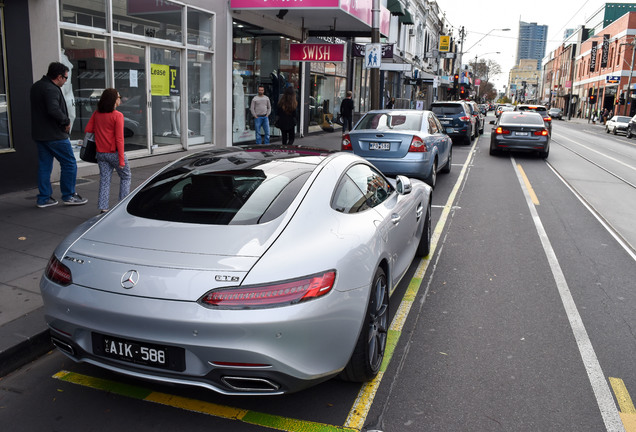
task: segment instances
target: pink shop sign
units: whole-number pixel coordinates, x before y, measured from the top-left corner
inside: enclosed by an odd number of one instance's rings
[[[276,8],[276,9],[285,8],[289,9],[294,8],[340,8],[340,0],[231,0],[230,4],[230,8],[248,8],[253,9]]]

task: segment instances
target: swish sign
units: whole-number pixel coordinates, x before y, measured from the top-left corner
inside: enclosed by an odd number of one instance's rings
[[[340,62],[344,61],[344,44],[310,44],[299,43],[295,44],[290,44],[290,61],[329,62]]]

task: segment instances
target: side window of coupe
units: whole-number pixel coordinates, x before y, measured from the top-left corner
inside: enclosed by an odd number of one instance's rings
[[[336,210],[345,213],[356,213],[377,206],[389,197],[394,189],[381,174],[369,166],[362,164],[358,164],[348,169],[338,185],[332,203],[332,207]]]

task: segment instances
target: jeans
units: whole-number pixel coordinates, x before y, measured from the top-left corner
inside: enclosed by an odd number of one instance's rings
[[[264,144],[270,144],[270,130],[269,119],[267,116],[259,117],[254,118],[255,132],[255,136],[256,144],[261,144],[261,135],[260,131],[262,126],[264,133]]]
[[[50,179],[53,167],[53,162],[54,158],[58,160],[61,169],[60,176],[60,188],[62,196],[62,200],[66,200],[72,197],[75,193],[75,189],[77,170],[76,159],[69,139],[49,141],[37,141],[38,151],[38,186],[39,192],[37,196],[37,204],[44,204],[51,197],[53,192]]]
[[[343,123],[343,129],[342,127],[343,133],[346,131],[351,131],[353,126],[353,121],[352,117],[348,117],[343,115],[342,117]]]
[[[119,202],[130,193],[131,183],[131,170],[128,161],[127,156],[124,156],[125,164],[124,168],[120,168],[119,163],[119,157],[118,153],[102,153],[98,152],[96,156],[100,172],[100,179],[98,199],[98,210],[108,210],[109,206],[110,187],[113,170],[115,170],[120,177]]]

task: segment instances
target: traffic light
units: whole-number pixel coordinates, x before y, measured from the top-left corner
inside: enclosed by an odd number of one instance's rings
[[[466,91],[464,86],[461,86],[460,91],[460,97],[464,98],[466,95]]]
[[[454,85],[457,86],[459,82],[459,74],[455,74],[454,77]]]
[[[625,103],[625,93],[621,93],[619,99],[618,103],[622,105],[626,104]]]
[[[593,94],[589,96],[589,103],[591,104],[595,104],[596,102],[596,95]]]

